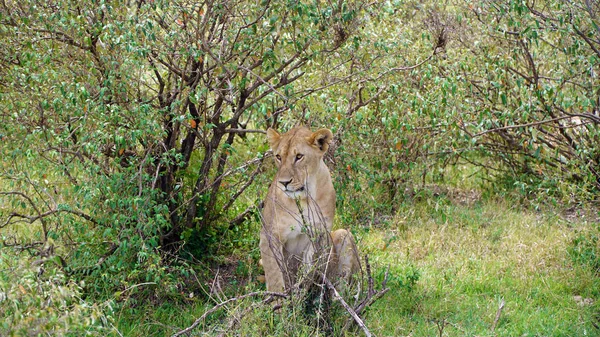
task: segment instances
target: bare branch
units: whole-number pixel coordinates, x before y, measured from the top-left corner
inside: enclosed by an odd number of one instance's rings
[[[504,130],[514,129],[527,127],[539,125],[546,124],[554,122],[561,120],[568,119],[572,118],[572,116],[562,116],[560,117],[554,118],[546,120],[540,121],[524,124],[517,125],[513,125],[502,127],[486,130],[473,135],[472,134],[472,138],[476,138],[491,132],[496,132]]]
[[[21,214],[16,212],[12,212],[9,216],[7,220],[0,228],[4,227],[11,223],[10,220],[16,218],[26,219],[28,223],[32,223],[38,220],[43,220],[44,218],[54,214],[61,213],[63,212],[79,216],[97,225],[99,224],[94,218],[83,212],[77,210],[63,209],[52,209],[43,213],[38,209],[32,199],[24,193],[16,191],[11,191],[7,192],[0,192],[0,195],[17,195],[22,197],[26,199],[38,215],[29,215]]]
[[[339,301],[346,310],[352,317],[354,320],[361,328],[367,337],[373,336],[372,335],[362,320],[358,315],[345,301],[340,295],[331,282],[324,276],[323,276],[325,283],[329,289],[333,292],[334,299]]]
[[[266,134],[266,132],[265,130],[247,129],[239,129],[231,128],[224,131],[227,133],[236,133],[240,134],[245,133],[259,133]]]
[[[492,332],[494,332],[497,325],[500,319],[502,311],[505,305],[505,301],[506,300],[502,299],[498,309],[493,323],[491,329]]]
[[[282,298],[286,298],[289,296],[287,294],[274,292],[264,291],[257,291],[240,296],[231,298],[216,305],[212,308],[204,313],[201,317],[195,320],[193,324],[188,327],[173,334],[172,337],[175,337],[190,333],[194,329],[203,321],[205,320],[207,316],[213,313],[222,307],[234,302],[242,300],[246,298],[252,297],[269,296],[262,302],[266,303],[270,302],[272,299],[277,297]]]

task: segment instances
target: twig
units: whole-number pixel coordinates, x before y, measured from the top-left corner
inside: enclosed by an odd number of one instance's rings
[[[230,128],[225,130],[226,133],[259,133],[266,134],[266,131],[264,130],[250,129],[240,129]]]
[[[197,327],[207,316],[216,311],[222,307],[230,303],[237,301],[242,300],[249,297],[260,296],[268,296],[270,297],[264,300],[265,303],[274,297],[281,297],[286,298],[288,294],[267,291],[263,292],[261,291],[246,294],[238,297],[234,297],[227,300],[216,305],[212,308],[204,313],[201,317],[195,320],[194,323],[187,328],[183,329],[172,335],[172,337],[175,337],[187,334]]]
[[[473,138],[477,138],[488,133],[502,131],[500,130],[505,130],[535,126],[549,123],[570,118],[572,118],[572,116],[563,116],[559,117],[530,123],[517,125],[511,125],[503,127],[500,127],[483,131],[478,133],[471,136]]]
[[[365,325],[361,318],[358,315],[345,301],[337,291],[331,282],[324,276],[324,280],[328,288],[333,291],[334,299],[339,301],[346,310],[352,317],[357,324],[361,327],[367,337],[373,336]]]
[[[13,223],[18,222],[23,222],[23,220],[11,221],[14,218],[26,219],[28,223],[32,223],[37,220],[41,220],[48,216],[60,213],[67,213],[75,215],[85,219],[91,222],[96,225],[98,225],[97,221],[89,215],[77,210],[61,209],[52,209],[43,213],[39,213],[37,216],[33,216],[12,212],[4,223],[0,227],[1,228]]]
[[[354,311],[355,311],[357,315],[360,315],[364,309],[368,307],[387,293],[391,289],[386,287],[388,279],[389,267],[386,270],[382,284],[382,289],[377,292],[374,291],[373,286],[373,280],[371,272],[371,268],[367,256],[365,256],[365,266],[367,274],[368,280],[368,284],[367,297],[361,301],[359,305],[355,307]],[[354,320],[348,319],[341,331],[343,332],[350,328],[353,321]]]
[[[492,325],[491,330],[493,333],[501,316],[502,311],[505,305],[505,301],[503,298],[500,303],[499,307],[496,313],[496,316]]]
[[[373,296],[366,299],[361,304],[360,303],[354,311],[358,314],[362,313],[363,310],[368,307],[383,296],[384,295],[391,289],[389,288],[384,288],[378,292],[373,295]]]
[[[367,298],[369,298],[373,296],[374,292],[374,282],[372,276],[370,264],[368,260],[368,255],[365,255],[365,265],[368,278],[368,291]]]
[[[445,328],[445,327],[448,323],[446,322],[445,318],[440,321],[441,320],[435,320],[435,323],[437,327],[439,333],[439,337],[443,337],[443,332]]]
[[[129,287],[122,291],[124,292],[121,293],[124,293],[128,291],[141,286],[150,285],[156,285],[156,283],[154,282],[143,282],[145,283],[136,284]]]

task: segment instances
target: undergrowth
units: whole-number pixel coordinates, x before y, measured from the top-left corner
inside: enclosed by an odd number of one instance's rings
[[[397,214],[385,222],[359,223],[352,227],[362,253],[368,254],[374,269],[373,275],[377,283],[389,267],[389,292],[364,314],[365,323],[376,336],[428,336],[437,335],[452,336],[474,335],[485,336],[557,335],[578,336],[598,334],[598,303],[600,283],[594,264],[597,260],[597,231],[589,231],[589,218],[570,219],[554,212],[536,212],[502,199],[480,198],[463,203],[464,199],[451,194],[435,192],[399,204]],[[132,336],[158,336],[171,333],[189,325],[206,310],[225,298],[263,289],[254,260],[241,258],[231,262],[231,278],[219,278],[221,295],[212,294],[209,300],[197,299],[175,305],[165,304],[150,311],[149,316],[142,306],[137,315],[119,317],[118,328]],[[226,336],[312,336],[326,333],[310,323],[300,308],[286,307],[274,314],[269,307],[262,306],[245,315],[238,332],[231,332]],[[251,307],[257,302],[245,301],[228,307],[210,317],[194,334],[204,336],[211,336],[223,330],[223,319]],[[330,333],[336,336],[348,317],[344,310],[334,306]],[[506,304],[494,324],[501,301]],[[211,282],[206,283],[207,294],[211,293]],[[350,335],[359,334],[355,329]]]

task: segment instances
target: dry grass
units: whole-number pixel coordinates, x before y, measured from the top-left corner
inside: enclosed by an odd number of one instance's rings
[[[452,204],[445,197],[405,206],[391,226],[361,236],[363,250],[371,255],[374,263],[397,265],[400,271],[408,265],[420,271],[421,276],[416,289],[410,293],[402,289],[383,300],[367,320],[379,336],[424,336],[441,335],[447,336],[470,335],[484,336],[489,335],[513,336],[528,335],[596,335],[600,332],[593,324],[593,314],[596,304],[581,306],[574,300],[574,296],[592,297],[598,281],[591,272],[580,266],[571,264],[567,249],[576,233],[589,227],[585,220],[573,223],[557,216],[536,214],[512,207],[508,203],[500,201],[484,201],[468,207]],[[494,333],[491,330],[501,298],[507,302]]]

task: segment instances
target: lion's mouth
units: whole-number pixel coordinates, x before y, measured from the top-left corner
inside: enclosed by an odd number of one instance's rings
[[[300,193],[305,191],[305,187],[303,186],[300,187],[295,190],[293,190],[286,188],[285,191],[286,193],[291,194]]]

